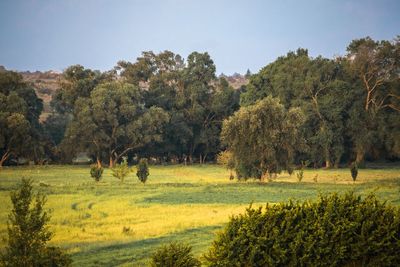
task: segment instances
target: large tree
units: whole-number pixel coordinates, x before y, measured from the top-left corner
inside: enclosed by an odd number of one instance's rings
[[[142,54],[135,63],[125,62],[119,62],[117,69],[119,70],[123,79],[138,86],[143,93],[145,105],[149,108],[153,106],[162,108],[169,113],[171,119],[169,123],[165,125],[162,143],[154,143],[143,148],[144,153],[158,156],[164,158],[176,158],[193,160],[195,156],[203,163],[210,155],[214,156],[220,149],[219,142],[222,120],[234,112],[238,106],[238,93],[225,81],[217,81],[215,75],[215,65],[208,53],[202,53],[194,52],[189,55],[186,63],[180,56],[168,51],[155,54],[150,51]]]
[[[37,147],[40,137],[40,132],[39,117],[43,108],[42,101],[37,97],[33,88],[28,84],[24,82],[21,75],[17,73],[9,71],[0,71],[0,168],[11,155],[15,157],[22,156],[34,157],[35,152],[33,148]]]
[[[279,103],[279,99],[270,97],[266,97],[252,105],[242,108],[224,122],[221,136],[223,141],[227,145],[227,149],[232,152],[236,163],[236,169],[239,176],[255,176],[262,179],[267,174],[279,173],[281,170],[288,169],[292,163],[295,152],[303,147],[303,144],[299,129],[304,120],[304,117],[300,109],[296,108],[286,110],[284,106]]]
[[[346,91],[347,85],[343,78],[343,68],[339,61],[331,60],[319,57],[313,59],[308,56],[308,51],[304,49],[299,49],[295,52],[290,52],[285,56],[280,57],[274,62],[263,68],[258,74],[252,75],[245,92],[241,96],[241,105],[244,106],[252,104],[261,99],[267,96],[278,97],[283,105],[287,108],[294,107],[300,107],[305,114],[306,120],[301,129],[305,136],[309,147],[306,156],[317,166],[325,165],[327,167],[334,165],[338,165],[344,152],[345,112],[349,103],[348,95]]]
[[[368,37],[360,39],[354,40],[347,47],[348,55],[343,61],[348,68],[349,80],[351,84],[353,104],[349,112],[349,117],[348,128],[356,160],[359,163],[363,162],[367,154],[372,158],[380,157],[383,155],[387,157],[400,155],[399,144],[399,137],[400,127],[399,123],[400,101],[400,40],[398,36],[393,42],[385,41],[375,41]]]
[[[74,113],[74,117],[67,130],[64,146],[73,143],[77,145],[75,148],[90,152],[97,160],[99,164],[104,153],[108,157],[111,168],[117,160],[131,151],[154,141],[159,141],[162,137],[161,132],[163,124],[169,120],[168,115],[160,108],[155,107],[145,108],[140,90],[135,86],[128,83],[117,81],[98,85],[91,93],[89,97],[78,98],[75,104]]]

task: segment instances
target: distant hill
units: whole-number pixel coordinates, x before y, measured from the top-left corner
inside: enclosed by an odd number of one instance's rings
[[[235,89],[238,89],[244,85],[246,85],[248,84],[248,80],[245,76],[238,73],[234,73],[233,75],[229,76],[228,76],[224,74],[220,74],[219,77],[220,78],[222,77],[226,79],[231,86]]]

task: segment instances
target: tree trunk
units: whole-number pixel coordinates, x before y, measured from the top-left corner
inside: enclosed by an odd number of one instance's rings
[[[202,155],[200,152],[199,161],[199,162],[201,166],[203,162],[202,159]]]
[[[96,163],[97,161],[97,168],[101,168],[102,165],[100,160],[97,156]]]
[[[325,163],[325,167],[328,169],[329,168],[331,168],[331,161],[328,159],[326,159]]]
[[[115,158],[114,160],[111,156],[109,162],[109,167],[112,168],[113,168],[115,163]]]
[[[358,152],[357,150],[356,158],[356,162],[358,165],[362,165],[364,163],[364,159],[365,153],[363,151],[359,150]]]
[[[336,160],[334,164],[334,168],[336,169],[339,168],[340,161],[338,160]]]
[[[9,150],[8,152],[7,150],[3,155],[0,160],[0,168],[4,167],[3,166],[3,163],[9,158],[10,154]]]

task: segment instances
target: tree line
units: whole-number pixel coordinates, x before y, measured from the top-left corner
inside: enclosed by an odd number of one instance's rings
[[[159,53],[145,52],[135,62],[121,61],[110,71],[103,72],[87,69],[79,65],[70,66],[63,72],[60,87],[53,96],[51,104],[54,112],[41,124],[38,119],[43,107],[41,100],[37,98],[31,85],[23,82],[19,74],[8,71],[0,71],[0,118],[1,134],[0,139],[1,165],[12,157],[25,156],[39,163],[45,159],[54,162],[69,162],[77,152],[86,152],[97,162],[112,166],[126,155],[130,159],[137,157],[152,157],[161,162],[203,162],[215,160],[217,154],[226,149],[231,150],[242,166],[248,164],[262,167],[252,171],[271,172],[307,160],[315,167],[337,167],[341,164],[356,161],[359,165],[365,160],[387,159],[396,160],[400,154],[400,36],[392,40],[376,41],[367,37],[353,41],[348,45],[346,55],[332,59],[317,57],[310,57],[307,50],[301,48],[277,59],[249,77],[249,83],[239,89],[233,89],[225,79],[216,77],[216,67],[208,53],[192,52],[185,61],[181,56],[169,51]]]

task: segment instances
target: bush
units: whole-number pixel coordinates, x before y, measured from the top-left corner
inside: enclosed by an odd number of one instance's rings
[[[261,179],[262,175],[262,174],[261,170],[257,169],[256,167],[251,165],[247,165],[243,163],[240,163],[235,166],[235,171],[239,180],[246,180],[249,178],[254,178]]]
[[[195,258],[191,252],[191,246],[184,244],[175,243],[171,243],[171,244],[161,247],[152,255],[151,262],[150,266],[155,267],[198,267],[202,265],[199,260]]]
[[[397,266],[400,260],[400,209],[392,207],[378,201],[374,195],[370,195],[363,199],[350,193],[341,196],[336,194],[320,196],[318,201],[314,202],[297,203],[289,202],[258,209],[248,208],[245,214],[232,217],[226,228],[217,238],[208,252],[204,257],[208,266]]]
[[[304,171],[305,170],[301,169],[296,173],[296,175],[298,182],[301,182],[304,176]]]
[[[125,178],[131,171],[131,170],[128,165],[126,156],[125,158],[124,156],[122,163],[118,164],[115,165],[111,170],[112,170],[112,174],[113,176],[121,181],[121,183],[123,183]]]
[[[91,165],[90,173],[92,178],[94,178],[96,182],[100,181],[101,178],[104,170],[102,167],[97,165],[98,164],[95,164]]]
[[[230,174],[229,179],[232,180],[234,179],[234,175],[233,175],[232,171],[235,167],[235,162],[233,156],[233,155],[230,151],[226,150],[221,152],[217,155],[217,163],[224,166],[229,170],[230,170]]]
[[[299,170],[297,174],[296,172],[296,175],[298,182],[301,182],[304,176],[304,169],[308,166],[309,162],[310,161],[301,161],[301,165]]]
[[[46,202],[46,196],[37,193],[34,201],[33,189],[31,180],[23,179],[18,189],[11,193],[12,210],[9,216],[8,229],[8,236],[7,245],[1,257],[1,266],[69,266],[72,262],[69,256],[60,249],[55,247],[47,247],[46,244],[51,238],[52,234],[46,225],[49,221],[50,217],[47,212],[43,210],[44,205]]]
[[[356,162],[353,162],[350,167],[351,177],[352,175],[353,182],[355,182],[358,175],[358,166]]]
[[[137,172],[136,174],[139,180],[140,180],[144,185],[147,180],[149,173],[148,163],[147,159],[143,158],[144,159],[140,159],[140,160],[137,167]]]

